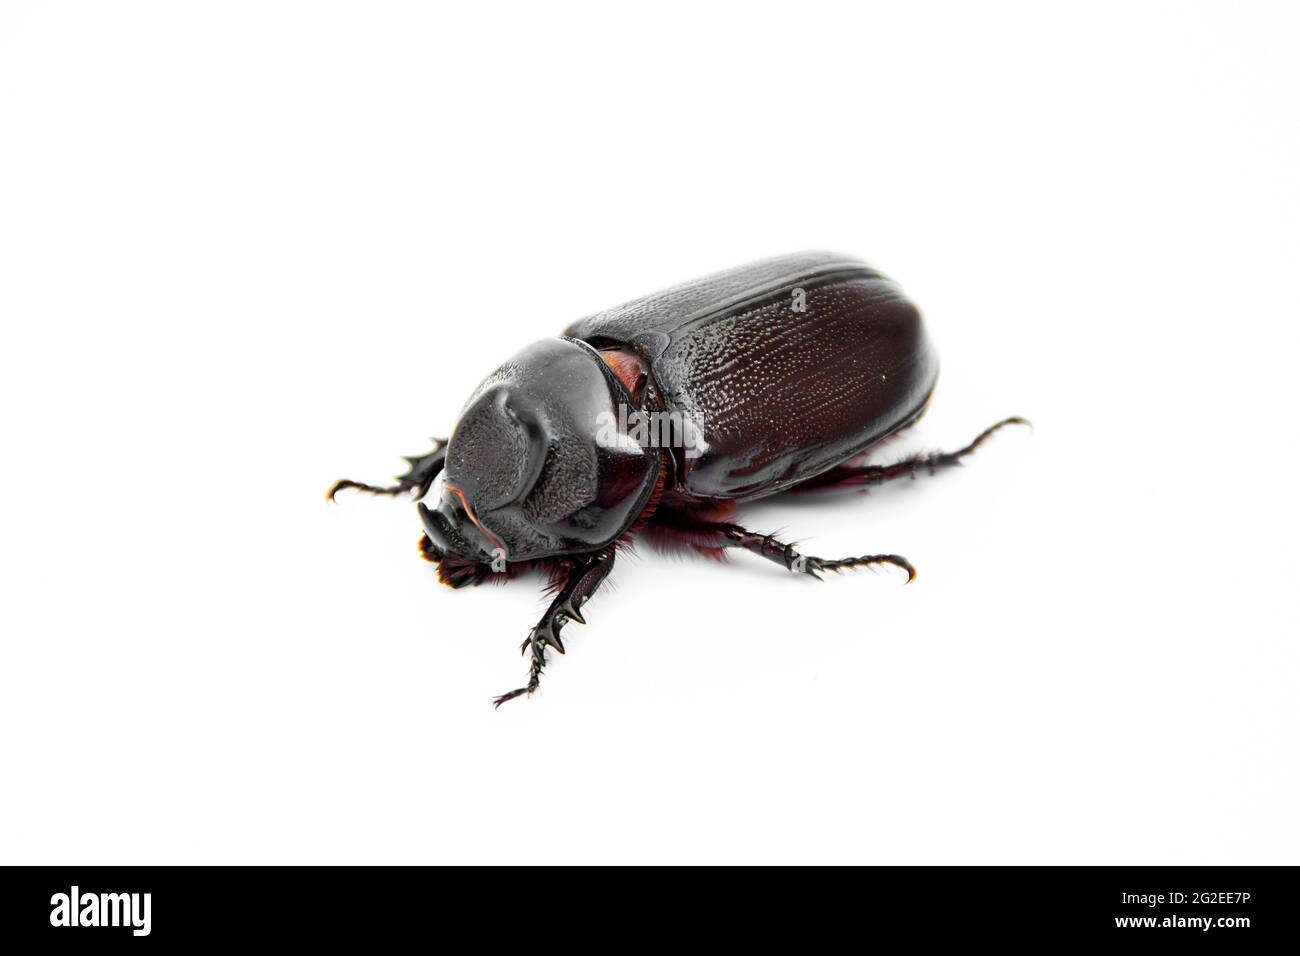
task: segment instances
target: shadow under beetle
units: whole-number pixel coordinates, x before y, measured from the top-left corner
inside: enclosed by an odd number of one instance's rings
[[[801,554],[788,544],[734,523],[737,503],[785,492],[873,484],[955,465],[1001,427],[1025,420],[1008,417],[956,452],[914,455],[885,466],[863,462],[873,446],[916,421],[925,412],[939,368],[918,311],[895,283],[864,263],[827,253],[803,253],[766,260],[690,282],[572,323],[561,336],[533,343],[495,371],[472,393],[449,440],[440,440],[389,488],[339,480],[328,497],[347,487],[384,495],[413,494],[422,523],[421,554],[438,565],[439,580],[455,588],[538,569],[549,577],[554,600],[522,646],[532,657],[526,685],[495,698],[496,705],[537,689],[549,647],[564,654],[561,629],[569,621],[585,623],[581,610],[611,571],[617,550],[640,535],[659,545],[721,557],[726,549],[742,548],[803,575],[888,563],[916,576],[910,562],[895,554],[876,554],[832,560]],[[434,508],[422,502],[441,473],[443,484]]]

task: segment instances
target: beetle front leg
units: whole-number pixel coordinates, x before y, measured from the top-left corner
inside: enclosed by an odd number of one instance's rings
[[[338,480],[327,493],[327,500],[334,501],[338,492],[347,489],[358,490],[377,495],[393,496],[406,492],[415,492],[415,500],[422,498],[443,468],[446,457],[447,439],[432,439],[435,448],[427,455],[405,458],[410,467],[405,474],[397,478],[398,484],[391,486],[375,486],[346,479]]]
[[[494,707],[522,695],[531,695],[537,688],[546,662],[546,647],[552,647],[562,655],[565,651],[560,635],[561,628],[570,620],[585,624],[580,609],[596,591],[612,569],[615,552],[610,548],[591,555],[574,558],[549,608],[521,646],[521,651],[531,653],[529,675],[526,685],[494,698]]]

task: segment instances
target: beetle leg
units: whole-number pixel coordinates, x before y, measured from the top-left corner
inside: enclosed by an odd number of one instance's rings
[[[907,571],[909,584],[916,576],[915,569],[904,557],[891,554],[869,555],[839,559],[824,559],[816,556],[800,554],[792,545],[781,542],[771,534],[761,535],[735,525],[727,525],[722,528],[723,546],[741,548],[779,564],[796,573],[804,573],[820,580],[819,572],[832,571],[883,564],[889,564]]]
[[[928,471],[931,475],[943,468],[960,465],[963,458],[971,454],[1000,429],[1011,424],[1029,425],[1028,421],[1020,417],[1011,417],[995,424],[984,431],[966,446],[954,452],[941,452],[916,454],[889,465],[860,465],[842,464],[798,484],[791,491],[804,491],[830,487],[837,485],[875,485],[900,477],[915,477],[919,471]]]
[[[494,698],[494,707],[522,695],[531,695],[537,688],[546,662],[546,649],[549,645],[562,655],[565,651],[560,635],[561,628],[570,620],[585,624],[580,609],[595,592],[613,567],[614,551],[610,548],[592,555],[574,559],[561,583],[549,608],[521,646],[521,651],[531,652],[529,675],[526,685]]]
[[[445,461],[447,441],[443,439],[432,439],[434,446],[433,451],[423,456],[405,458],[410,467],[407,472],[397,478],[398,484],[384,487],[371,485],[346,479],[337,481],[327,493],[327,499],[333,501],[338,492],[347,489],[353,489],[377,495],[396,495],[414,490],[416,500],[424,496],[442,469]]]
[[[837,559],[827,559],[799,553],[792,545],[781,541],[773,535],[755,533],[733,523],[709,520],[681,510],[661,508],[654,517],[660,528],[687,540],[691,546],[704,553],[716,552],[724,548],[741,548],[782,566],[795,573],[803,573],[819,579],[821,572],[885,564],[896,566],[907,572],[909,582],[916,577],[915,569],[904,557],[891,554],[867,555]]]

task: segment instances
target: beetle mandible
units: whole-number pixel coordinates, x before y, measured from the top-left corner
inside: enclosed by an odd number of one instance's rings
[[[419,549],[444,583],[457,588],[536,569],[549,577],[554,599],[522,645],[531,662],[526,685],[494,698],[495,705],[537,690],[550,648],[564,654],[561,630],[568,621],[586,623],[581,610],[609,574],[618,550],[636,538],[719,557],[728,549],[742,549],[804,575],[875,565],[894,565],[915,578],[913,566],[897,554],[872,554],[833,560],[801,554],[772,535],[755,533],[736,523],[736,504],[776,494],[842,486],[865,486],[957,465],[1004,425],[1028,423],[1016,416],[996,423],[958,451],[913,455],[888,465],[865,463],[872,447],[918,420],[932,396],[939,366],[917,309],[891,280],[864,263],[829,252],[787,255],[718,273],[579,320],[559,336],[531,344],[487,377],[471,395],[449,440],[435,439],[433,452],[407,460],[411,468],[388,488],[341,479],[327,495],[349,488],[382,495],[412,494],[424,527]],[[422,501],[441,474],[441,492],[433,508]]]

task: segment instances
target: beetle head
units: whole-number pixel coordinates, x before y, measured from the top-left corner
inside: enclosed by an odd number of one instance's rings
[[[615,541],[637,518],[652,494],[660,470],[657,453],[628,440],[609,441],[611,423],[623,420],[636,406],[619,378],[590,346],[575,339],[553,338],[534,343],[494,371],[470,396],[448,446],[442,494],[435,510],[419,505],[426,532],[443,564],[443,579],[452,584],[469,561],[503,571],[502,563],[594,551]],[[486,570],[479,568],[474,577],[481,580]]]

